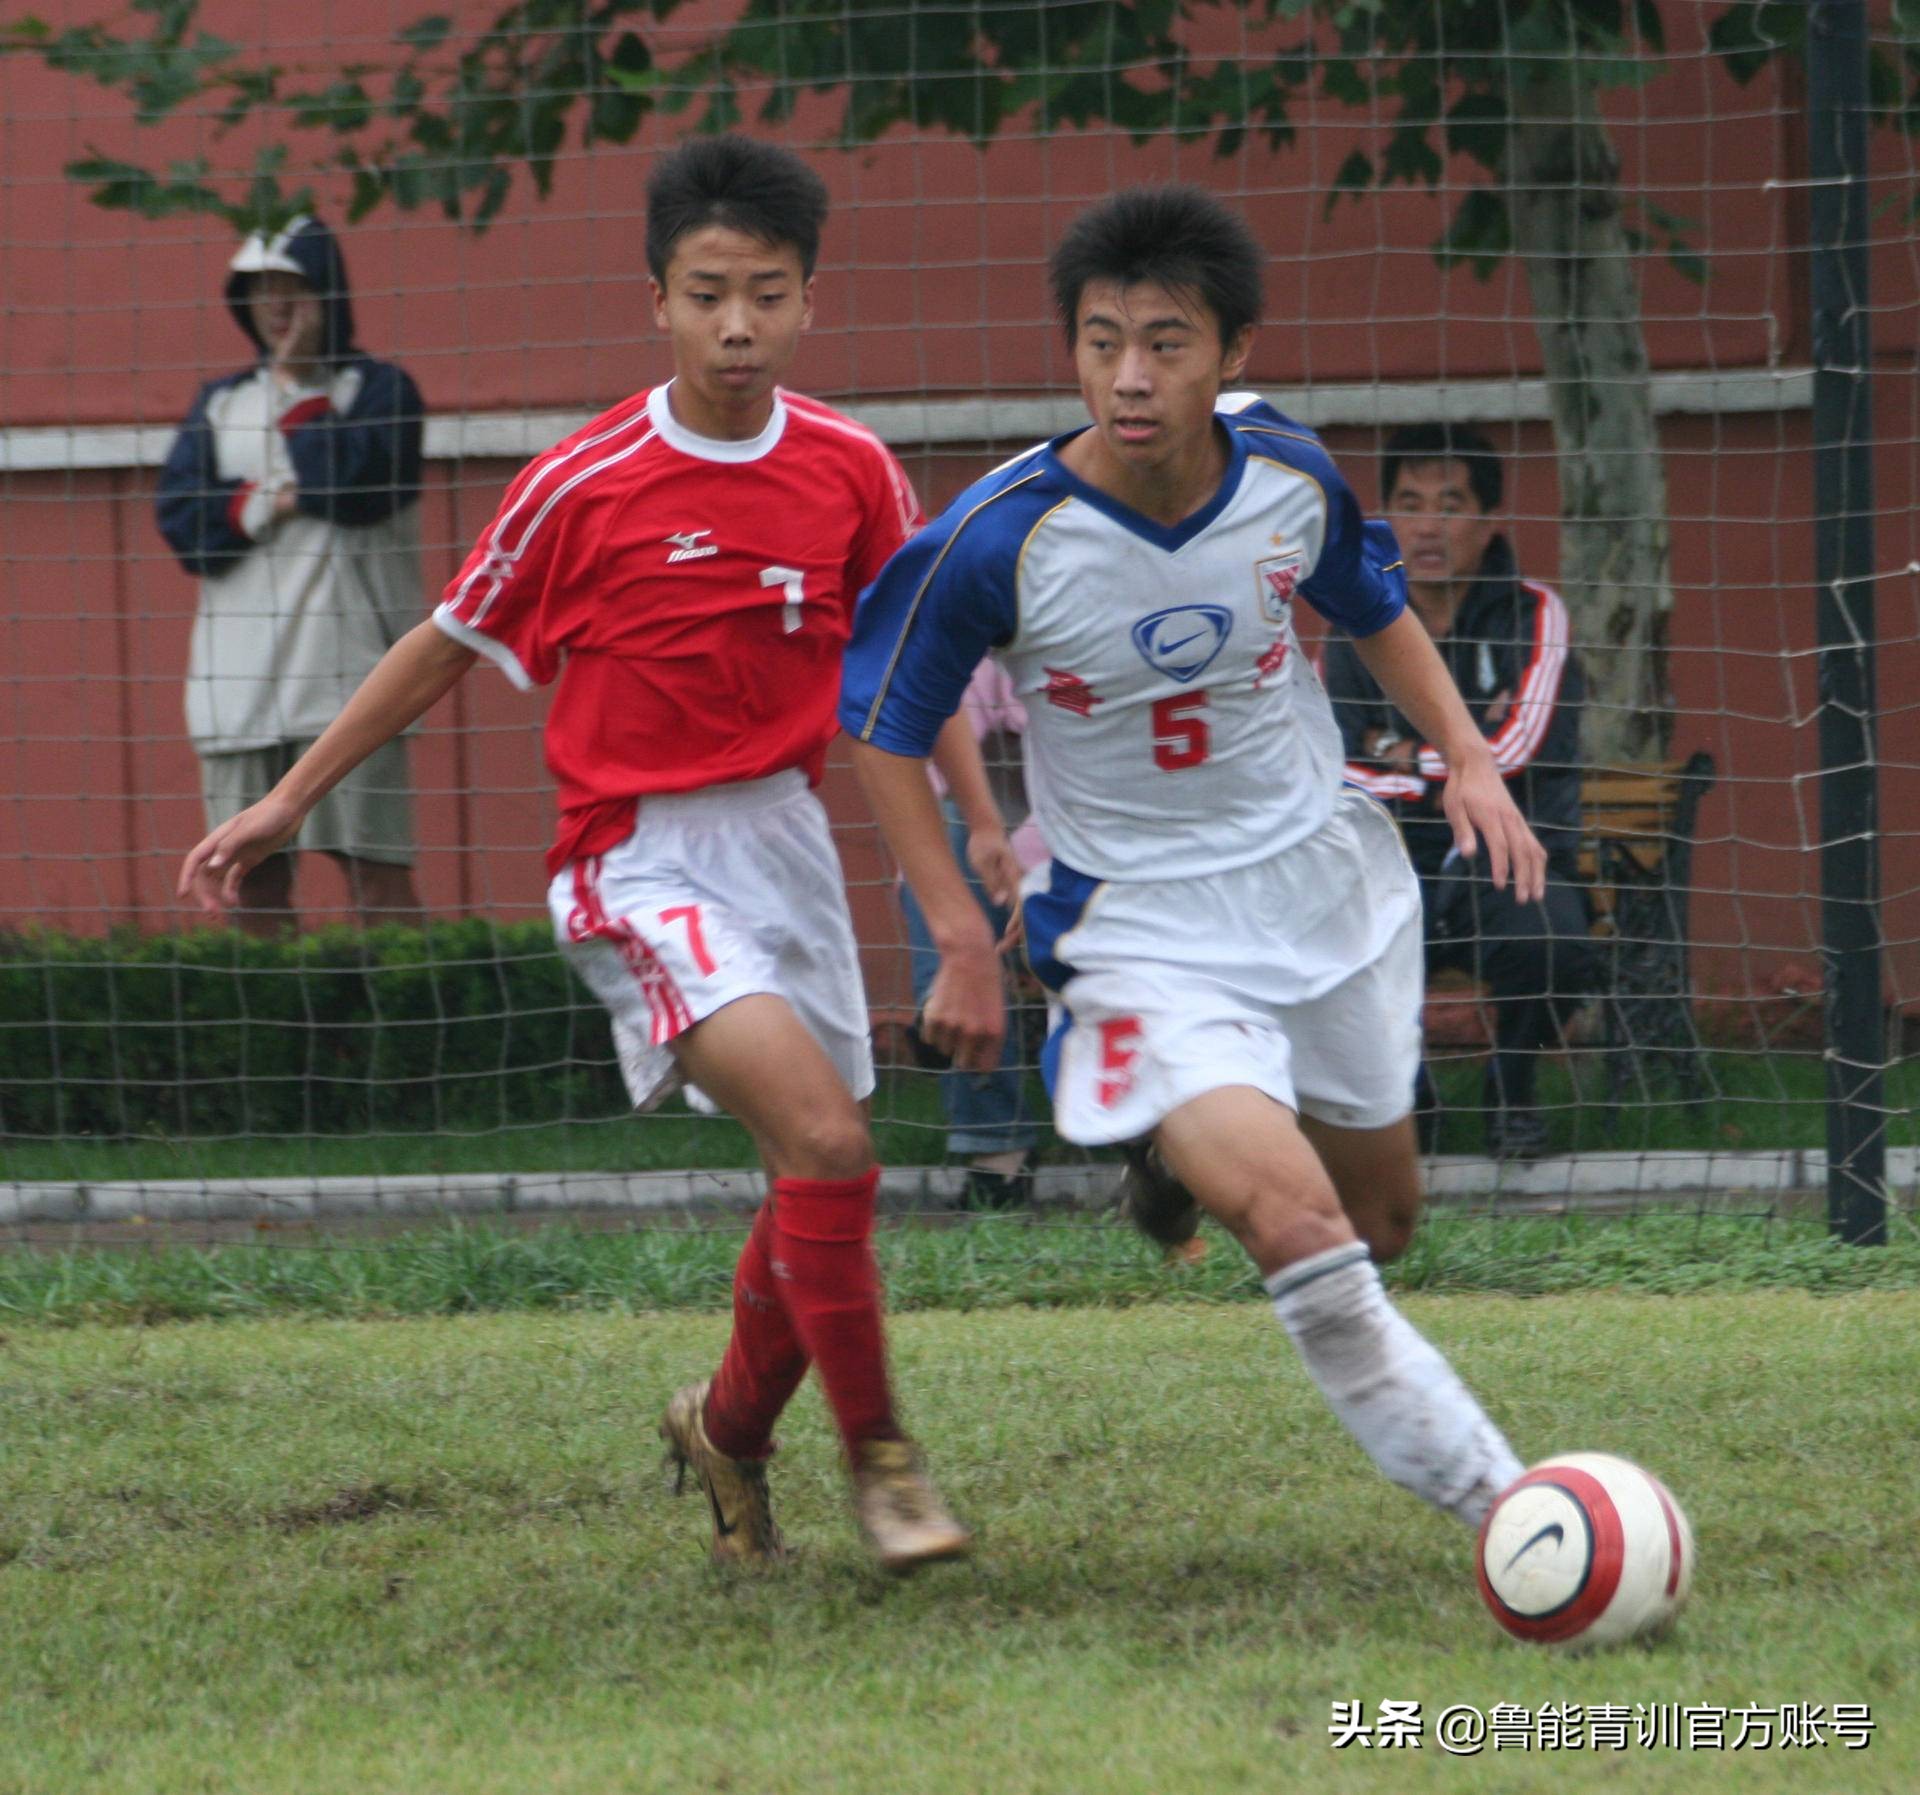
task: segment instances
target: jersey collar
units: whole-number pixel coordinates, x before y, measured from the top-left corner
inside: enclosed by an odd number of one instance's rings
[[[1058,451],[1091,425],[1067,432],[1049,441],[1042,454],[1056,477],[1078,497],[1135,535],[1171,554],[1179,551],[1208,528],[1235,498],[1248,458],[1242,434],[1228,427],[1223,430],[1229,459],[1216,492],[1207,504],[1174,526],[1161,525],[1082,479],[1062,462]]]
[[[766,426],[754,438],[737,440],[715,439],[693,432],[673,417],[668,396],[672,380],[651,390],[647,405],[649,419],[660,438],[681,453],[711,462],[740,463],[758,460],[770,453],[782,438],[788,415],[782,392],[775,388],[772,413]]]

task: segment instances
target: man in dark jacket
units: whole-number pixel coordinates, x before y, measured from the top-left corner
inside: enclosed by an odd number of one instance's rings
[[[247,238],[230,264],[227,306],[259,358],[200,390],[160,475],[156,509],[160,531],[185,569],[202,580],[186,692],[187,729],[200,759],[209,827],[216,827],[263,797],[332,718],[388,648],[419,619],[422,400],[406,372],[357,348],[345,267],[336,239],[319,220],[304,217]],[[341,866],[363,919],[418,912],[411,871],[415,845],[405,741],[398,739],[361,766],[313,811],[295,845],[326,853]],[[243,882],[237,921],[254,933],[273,933],[292,925],[292,853],[264,860]]]
[[[1519,805],[1550,857],[1545,902],[1523,905],[1491,884],[1483,865],[1460,861],[1440,801],[1447,766],[1387,702],[1344,636],[1328,642],[1325,676],[1348,756],[1347,777],[1394,809],[1422,884],[1429,971],[1464,967],[1491,988],[1495,1012],[1495,1050],[1487,1069],[1485,1093],[1489,1150],[1502,1157],[1535,1157],[1546,1149],[1546,1126],[1534,1103],[1537,1061],[1595,979],[1598,962],[1589,940],[1590,906],[1577,872],[1581,781],[1579,733],[1585,678],[1571,643],[1566,606],[1549,586],[1519,577],[1511,547],[1495,524],[1503,490],[1502,466],[1488,439],[1472,429],[1426,424],[1399,430],[1388,440],[1382,466],[1383,499],[1404,554],[1411,604],[1433,636]],[[1423,1087],[1421,1108],[1431,1114],[1431,1090]]]

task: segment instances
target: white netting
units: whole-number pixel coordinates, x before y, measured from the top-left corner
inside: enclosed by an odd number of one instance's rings
[[[0,873],[9,930],[0,953],[0,1139],[13,1217],[301,1214],[316,1199],[383,1206],[645,1202],[698,1186],[638,1174],[745,1165],[744,1135],[681,1112],[623,1119],[602,1016],[550,954],[542,895],[551,795],[540,752],[541,707],[483,668],[432,713],[413,747],[425,940],[360,936],[339,874],[308,855],[294,895],[303,922],[342,930],[292,948],[195,935],[172,880],[204,817],[181,701],[196,587],[154,530],[155,477],[196,389],[251,359],[220,295],[235,228],[183,197],[196,185],[237,206],[264,150],[283,199],[306,187],[343,237],[365,346],[408,369],[426,397],[423,607],[459,562],[518,464],[581,420],[670,372],[643,288],[643,188],[652,159],[725,95],[754,129],[806,154],[834,193],[812,331],[793,382],[872,423],[900,454],[931,512],[998,459],[1082,415],[1043,283],[1046,247],[1080,206],[1127,183],[1182,177],[1229,195],[1269,247],[1268,309],[1247,381],[1322,433],[1365,503],[1378,503],[1378,450],[1401,424],[1477,424],[1505,460],[1504,523],[1524,574],[1568,589],[1577,651],[1623,693],[1619,620],[1569,578],[1562,394],[1583,351],[1540,327],[1541,275],[1505,241],[1525,194],[1490,171],[1473,36],[1509,70],[1517,145],[1543,95],[1576,94],[1612,150],[1670,531],[1666,739],[1631,698],[1595,699],[1584,760],[1697,765],[1697,811],[1653,787],[1621,798],[1625,848],[1588,843],[1585,871],[1623,899],[1604,990],[1542,1066],[1537,1098],[1555,1156],[1505,1182],[1545,1194],[1817,1185],[1823,1118],[1805,79],[1787,6],[1448,5],[1412,56],[1346,59],[1328,8],[802,7],[455,6],[428,32],[409,3],[343,0],[320,10],[159,0],[130,15],[63,0],[0,55],[0,275],[8,332],[0,380],[0,633],[10,665]],[[1911,9],[1877,8],[1871,166],[1881,834],[1894,1178],[1913,1182],[1915,1085],[1900,1061],[1920,994],[1920,504],[1920,257],[1916,256]],[[388,202],[347,223],[358,187],[337,152],[403,144],[397,195],[431,188],[449,152],[380,117],[415,72],[441,97],[467,44],[517,17],[522,130],[554,102],[546,193],[517,159],[486,231]],[[895,886],[843,767],[826,784],[852,884],[884,1064],[876,1111],[889,1164],[942,1166],[946,1128],[936,1076],[911,1068],[909,968]],[[1488,1011],[1465,986],[1429,1006],[1445,1154],[1479,1157]],[[849,148],[835,67],[860,75],[860,108],[906,98],[907,116]],[[155,172],[156,217],[95,202],[133,167]],[[1054,1188],[1096,1189],[1107,1174],[1049,1143]],[[1138,46],[1163,11],[1189,64],[1144,63]],[[937,59],[985,31],[988,75],[946,76]],[[1582,373],[1609,406],[1635,376],[1607,359]],[[1578,212],[1608,209],[1605,164],[1585,163]],[[1487,1190],[1488,1172],[1443,1163],[1436,1189]],[[573,106],[583,41],[598,46],[594,90]],[[1607,256],[1568,308],[1601,310]],[[1277,139],[1276,78],[1302,73]],[[947,128],[968,110],[988,135],[983,146]]]

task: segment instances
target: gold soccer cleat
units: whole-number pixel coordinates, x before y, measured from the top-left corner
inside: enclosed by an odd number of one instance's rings
[[[971,1534],[948,1511],[928,1477],[915,1447],[906,1440],[869,1440],[858,1448],[853,1470],[856,1516],[862,1533],[884,1569],[906,1574],[923,1564],[965,1555],[971,1548]]]
[[[758,1460],[736,1460],[723,1455],[708,1438],[703,1418],[711,1380],[684,1387],[670,1399],[657,1431],[667,1447],[667,1462],[677,1470],[675,1493],[683,1489],[687,1471],[691,1469],[710,1504],[714,1525],[713,1558],[725,1562],[766,1562],[785,1558],[787,1546],[772,1516],[765,1464]]]

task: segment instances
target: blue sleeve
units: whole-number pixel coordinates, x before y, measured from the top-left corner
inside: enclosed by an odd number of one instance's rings
[[[900,548],[861,597],[844,665],[839,719],[850,736],[892,753],[919,758],[930,755],[940,729],[957,710],[974,671],[991,648],[1011,640],[1016,625],[1015,573],[1018,553],[1004,550],[1004,532],[972,522],[982,505],[967,509],[970,494]]]
[[[219,479],[213,435],[208,418],[208,399],[225,383],[217,382],[201,390],[171,447],[160,475],[154,508],[159,531],[187,572],[204,577],[225,572],[254,546],[252,540],[232,522],[232,506],[244,483],[237,479]]]
[[[1390,527],[1382,520],[1365,520],[1350,488],[1336,472],[1325,490],[1329,509],[1326,537],[1316,567],[1299,589],[1317,611],[1356,638],[1372,635],[1392,624],[1406,608],[1407,598],[1403,559]]]
[[[352,410],[344,415],[326,413],[286,431],[287,448],[298,479],[298,508],[305,514],[337,524],[363,527],[380,522],[419,499],[422,480],[424,403],[414,381],[397,365],[369,360],[362,364],[365,378]]]

